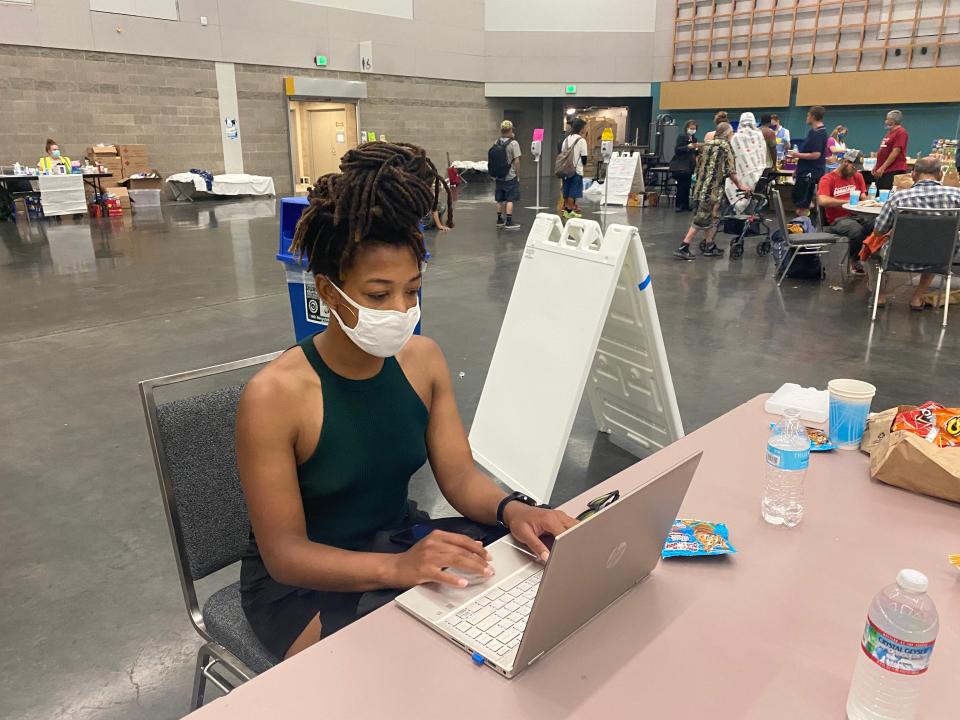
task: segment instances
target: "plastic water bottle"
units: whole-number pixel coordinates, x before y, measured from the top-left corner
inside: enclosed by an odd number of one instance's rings
[[[868,199],[875,199],[878,193],[876,183],[872,182],[868,189]]]
[[[924,574],[916,570],[904,569],[897,574],[896,582],[884,588],[874,597],[869,610],[846,707],[848,720],[912,720],[915,716],[924,673],[928,669],[939,626],[938,615],[934,603],[926,593],[928,581]]]
[[[801,521],[803,510],[803,483],[809,462],[810,441],[800,420],[799,409],[786,408],[780,421],[772,430],[767,444],[765,481],[762,503],[762,516],[768,523],[793,527]]]

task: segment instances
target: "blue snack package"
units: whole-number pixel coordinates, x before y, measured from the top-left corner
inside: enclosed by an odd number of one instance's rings
[[[677,519],[673,525],[662,550],[662,557],[666,558],[678,556],[712,556],[736,553],[735,549],[729,541],[729,533],[724,523],[712,523],[704,521],[689,519]]]
[[[806,427],[805,429],[810,442],[810,452],[822,452],[835,450],[837,446],[829,441],[827,432],[818,428]],[[771,431],[776,427],[775,423],[770,423]]]

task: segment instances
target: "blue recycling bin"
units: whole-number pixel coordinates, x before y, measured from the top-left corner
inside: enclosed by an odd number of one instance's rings
[[[309,272],[306,257],[299,259],[290,250],[297,223],[309,201],[307,197],[281,197],[279,245],[276,258],[284,267],[295,336],[297,342],[326,328],[330,317],[329,311],[317,293],[313,277]],[[422,326],[418,323],[414,333],[420,334]]]

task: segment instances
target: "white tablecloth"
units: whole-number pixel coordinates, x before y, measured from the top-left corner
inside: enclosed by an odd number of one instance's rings
[[[196,192],[206,192],[207,190],[206,182],[203,176],[193,173],[185,172],[171,175],[166,178],[166,182],[188,183],[192,183]]]
[[[271,177],[242,174],[225,174],[223,175],[215,175],[213,180],[212,191],[214,195],[275,195],[274,181]]]
[[[55,216],[69,214],[78,214],[87,212],[86,198],[82,174],[68,174],[64,175],[38,175],[39,188],[44,216]]]

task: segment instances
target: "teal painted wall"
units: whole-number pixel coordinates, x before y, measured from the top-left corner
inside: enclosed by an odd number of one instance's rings
[[[904,115],[903,123],[910,136],[908,152],[911,156],[928,153],[935,138],[960,138],[960,103],[941,103],[898,106]],[[861,150],[866,154],[876,151],[885,132],[883,123],[886,112],[892,107],[888,105],[848,106],[828,107],[824,122],[830,132],[838,123],[847,126],[849,130],[847,145]],[[748,110],[756,115],[758,121],[761,114],[767,112],[777,113],[794,138],[803,138],[808,130],[805,124],[806,107],[794,107],[787,108],[724,107],[732,119],[738,119],[741,113]],[[674,116],[681,127],[689,118],[698,121],[698,134],[701,139],[706,132],[713,128],[713,116],[718,109],[688,110],[673,111],[659,108],[659,83],[654,90],[654,117],[660,112],[667,112]],[[790,98],[795,99],[795,87]]]

